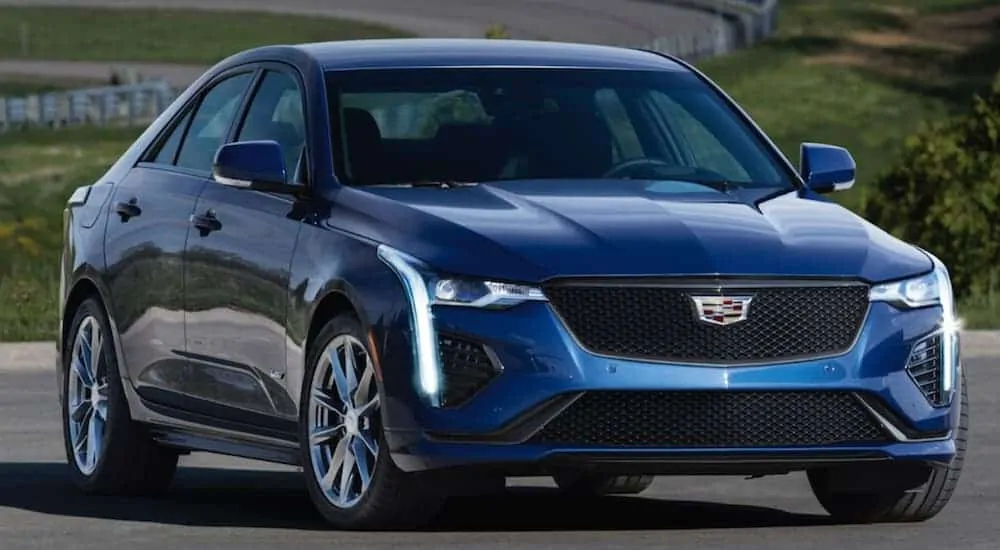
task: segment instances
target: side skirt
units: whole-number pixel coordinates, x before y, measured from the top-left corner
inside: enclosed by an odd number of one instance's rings
[[[168,447],[183,451],[201,451],[237,457],[296,466],[301,465],[300,454],[298,446],[288,446],[258,442],[241,441],[234,438],[227,438],[221,436],[197,433],[180,428],[161,426],[150,426],[151,434],[156,442]]]
[[[291,465],[300,465],[300,446],[293,422],[269,418],[255,425],[244,421],[235,421],[236,411],[228,407],[213,405],[222,411],[189,406],[197,400],[167,404],[153,401],[136,394],[136,400],[143,413],[140,421],[147,426],[151,437],[159,444],[181,451],[198,451]],[[260,415],[245,413],[246,420],[261,420]],[[163,399],[167,391],[157,397]]]

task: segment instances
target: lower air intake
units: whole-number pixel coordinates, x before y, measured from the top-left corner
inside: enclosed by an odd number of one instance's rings
[[[941,387],[941,368],[943,363],[942,350],[942,337],[940,333],[923,339],[913,346],[906,367],[907,371],[925,396],[934,405],[942,405],[944,396]]]
[[[500,366],[482,344],[452,335],[442,334],[438,340],[438,348],[443,378],[443,406],[452,407],[463,404],[493,380],[501,371]]]
[[[537,443],[594,446],[681,448],[744,448],[818,446],[880,443],[888,440],[887,434],[853,394],[848,392],[786,391],[595,391],[586,393],[537,433],[532,440]]]

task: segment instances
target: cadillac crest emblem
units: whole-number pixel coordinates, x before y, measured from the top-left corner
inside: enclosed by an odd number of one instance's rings
[[[711,324],[725,326],[747,320],[752,296],[691,296],[695,306],[697,316],[700,321]]]

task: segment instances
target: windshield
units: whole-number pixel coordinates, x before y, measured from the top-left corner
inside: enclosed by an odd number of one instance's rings
[[[518,179],[642,179],[701,183],[727,187],[791,187],[788,170],[753,130],[718,95],[695,76],[685,72],[535,68],[502,69],[494,68],[423,69],[335,71],[327,74],[331,110],[335,164],[340,180],[351,185],[482,182]]]

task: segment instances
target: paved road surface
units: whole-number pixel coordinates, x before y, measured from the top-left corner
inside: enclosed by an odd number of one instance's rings
[[[515,37],[633,45],[648,43],[651,39],[689,30],[708,27],[714,19],[711,14],[650,0],[0,0],[0,5],[63,5],[129,7],[162,7],[265,11],[330,16],[382,23],[422,35],[435,36],[482,37],[487,27],[493,24],[506,24]]]
[[[462,500],[453,504],[433,528],[417,533],[345,533],[328,530],[312,510],[298,475],[285,468],[205,455],[189,457],[171,494],[159,499],[87,498],[70,488],[63,463],[53,377],[47,370],[0,370],[0,498],[0,547],[5,549],[40,548],[104,549],[109,544],[128,549],[201,548],[225,549],[306,548],[496,549],[545,548],[599,549],[616,548],[735,548],[781,550],[822,550],[945,547],[994,550],[1000,537],[1000,438],[994,420],[1000,416],[1000,355],[968,360],[973,418],[971,452],[959,489],[950,506],[936,519],[923,524],[851,527],[831,526],[812,496],[802,475],[751,480],[724,478],[661,478],[643,498],[624,498],[590,502],[559,498],[543,483],[535,482],[501,497]]]

